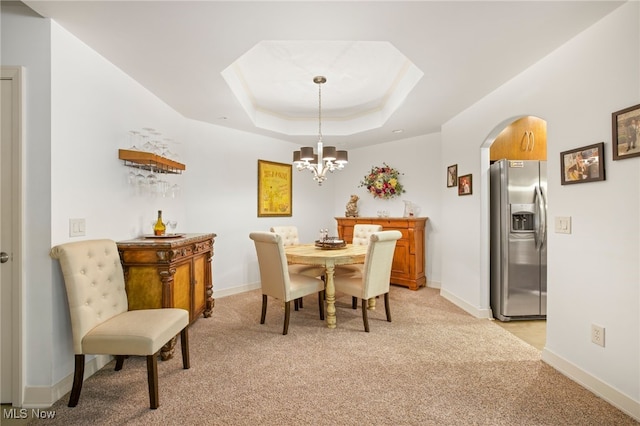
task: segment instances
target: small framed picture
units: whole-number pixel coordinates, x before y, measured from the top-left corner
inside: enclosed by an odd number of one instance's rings
[[[633,157],[640,156],[640,104],[612,113],[612,136],[613,160],[619,160]]]
[[[464,195],[471,195],[472,193],[472,174],[469,174],[458,177],[458,194],[459,196]]]
[[[559,153],[561,158],[561,185],[590,182],[605,180],[604,155],[604,142],[595,144]]]
[[[453,187],[457,186],[457,164],[453,164],[455,165],[448,166],[447,169],[447,187]]]

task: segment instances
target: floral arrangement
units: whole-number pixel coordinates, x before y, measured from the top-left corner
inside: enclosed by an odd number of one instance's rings
[[[372,167],[371,170],[360,183],[359,187],[364,187],[376,198],[389,199],[399,195],[405,192],[404,188],[399,181],[399,177],[402,173],[384,163],[382,167]]]

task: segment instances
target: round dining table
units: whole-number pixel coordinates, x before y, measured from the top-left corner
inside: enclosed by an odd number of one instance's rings
[[[347,244],[345,248],[335,248],[327,249],[316,247],[315,244],[299,244],[284,247],[288,263],[323,266],[325,270],[326,312],[326,319],[328,328],[336,328],[336,322],[335,295],[334,274],[335,266],[339,265],[358,264],[363,264],[366,256],[367,246]]]

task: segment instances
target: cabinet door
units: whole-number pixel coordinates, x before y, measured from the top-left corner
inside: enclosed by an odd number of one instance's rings
[[[128,274],[126,284],[126,289],[128,301],[128,310],[151,309],[163,308],[163,285],[157,268],[154,264],[150,266],[132,266],[128,268]]]
[[[193,320],[204,312],[206,299],[206,274],[207,258],[208,254],[205,253],[194,257],[193,262],[193,313]]]
[[[496,161],[505,158],[511,160],[547,160],[546,121],[540,119],[536,117],[524,117],[515,121],[500,133],[493,143],[490,149],[490,161]]]
[[[411,257],[409,244],[407,240],[399,239],[396,244],[393,260],[391,274],[392,278],[391,280],[393,283],[393,278],[402,278],[407,279],[411,278]]]
[[[191,305],[191,287],[192,265],[191,259],[189,261],[181,263],[177,265],[173,279],[172,303],[172,307],[186,309],[190,314],[190,321],[193,321],[193,311]]]

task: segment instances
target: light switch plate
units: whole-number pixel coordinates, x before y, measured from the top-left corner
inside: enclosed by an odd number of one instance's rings
[[[558,233],[571,234],[571,217],[555,217],[555,232]]]
[[[75,219],[69,219],[69,236],[72,237],[85,236],[85,219],[83,218],[77,218]]]

